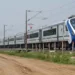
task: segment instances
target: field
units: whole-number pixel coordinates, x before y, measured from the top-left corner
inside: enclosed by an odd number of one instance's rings
[[[0,75],[75,75],[75,66],[73,65],[58,64],[51,62],[46,62],[49,61],[51,61],[51,60],[47,59],[50,57],[45,55],[47,54],[44,54],[43,58],[42,55],[43,54],[39,54],[39,56],[38,57],[38,53],[33,54],[35,53],[26,53],[26,56],[25,53],[16,53],[16,54],[13,52],[9,53],[11,52],[8,52],[4,54],[0,54]],[[59,60],[55,60],[53,57],[53,60],[52,61],[53,61],[56,62]],[[12,55],[18,55],[16,56],[10,56]],[[18,56],[24,56],[22,57],[16,57]],[[32,59],[33,58],[34,58],[35,55],[35,58],[36,58],[38,59]],[[38,60],[39,58],[41,59],[43,60],[40,60]],[[46,61],[41,61],[44,60],[48,60]],[[11,55],[6,55],[9,54]],[[28,58],[23,58],[26,57]]]
[[[74,64],[75,66],[75,53],[65,52],[63,54],[60,52],[50,52],[52,53],[46,52],[45,53],[39,52],[28,52],[20,51],[22,52],[11,50],[13,51],[7,51],[9,50],[5,51],[0,51],[0,53],[11,55],[23,57],[27,58],[31,58],[38,59],[46,61],[53,62],[61,64]]]

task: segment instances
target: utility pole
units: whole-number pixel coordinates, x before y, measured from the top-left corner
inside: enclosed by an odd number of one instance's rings
[[[64,24],[63,27],[63,34],[62,45],[62,55],[64,51]]]
[[[4,25],[4,40],[3,38],[4,42],[4,49],[5,47],[5,26],[7,25]]]
[[[25,43],[26,53],[27,51],[27,9],[26,12],[26,19],[25,24],[26,22],[25,26],[26,25],[25,37]]]
[[[33,16],[29,19],[27,19],[27,12],[33,12],[29,10],[26,10],[25,18],[26,16],[25,25],[25,43],[26,53],[27,51],[27,22],[34,18],[39,14],[41,13],[41,11],[37,11],[38,13]]]

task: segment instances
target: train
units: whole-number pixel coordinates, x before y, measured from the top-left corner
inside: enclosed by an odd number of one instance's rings
[[[43,46],[46,48],[50,47],[48,48],[52,49],[57,48],[57,49],[61,49],[62,47],[62,40],[63,42],[63,46],[66,50],[71,49],[72,49],[72,43],[74,43],[75,41],[75,16],[71,16],[69,17],[65,20],[59,23],[58,23],[51,25],[48,26],[40,29],[29,31],[27,33],[27,44],[28,46],[26,47],[31,48],[33,47],[34,48],[38,47],[37,48],[41,47],[39,48],[43,48]],[[25,33],[22,35],[9,37],[4,39],[0,39],[0,48],[5,48],[3,47],[8,48],[25,48]],[[75,44],[74,45],[75,47]]]

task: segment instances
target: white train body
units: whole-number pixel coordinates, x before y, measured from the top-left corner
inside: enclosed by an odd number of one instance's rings
[[[7,37],[5,40],[5,45],[9,45],[9,41]]]
[[[11,37],[9,37],[9,45],[15,45],[15,37],[13,36]]]
[[[58,41],[64,41],[62,40],[67,41],[68,41],[69,36],[67,26],[66,28],[65,22],[62,22],[62,23],[58,25]]]
[[[0,46],[5,45],[3,43],[3,39],[0,39]]]
[[[50,27],[43,28],[42,31],[42,42],[50,42],[57,41],[57,26],[48,26]]]
[[[28,31],[27,34],[27,44],[33,44],[36,43],[34,44],[41,43],[54,42],[67,41],[69,45],[70,44],[73,42],[75,42],[75,17],[71,17],[73,18],[70,18],[65,21],[52,25],[49,26],[44,28],[32,31]],[[25,44],[25,38],[24,34],[22,35],[17,36],[13,37],[15,36],[7,38],[5,40],[5,45],[14,45],[21,44]],[[4,45],[3,40],[0,40],[0,46],[3,45]]]
[[[28,35],[27,37],[27,41],[28,45],[30,43],[40,43],[41,42],[40,37],[41,39],[41,33],[40,35],[41,30],[36,30],[34,31],[29,31],[27,35]]]
[[[24,44],[24,39],[25,39],[24,35],[20,35],[22,36],[16,36],[16,40],[15,38],[16,41],[16,44]]]
[[[67,41],[68,41],[69,36],[67,26],[66,28],[65,22],[60,22],[62,23],[58,23],[50,26],[42,29],[42,42],[55,42],[64,41],[62,40]]]

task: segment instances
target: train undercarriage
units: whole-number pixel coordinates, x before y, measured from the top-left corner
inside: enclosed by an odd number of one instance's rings
[[[56,50],[54,51],[59,50],[63,50],[61,49],[69,51],[70,50],[74,50],[75,46],[75,44],[74,43],[68,44],[68,42],[66,41],[61,41],[59,42],[52,42],[38,43],[33,43],[27,44],[27,49],[38,51],[42,51],[45,50],[47,51],[52,50]],[[5,49],[3,48],[8,49],[25,49],[25,44],[16,44],[14,45],[7,45],[3,46],[5,45],[0,46],[0,49]]]

